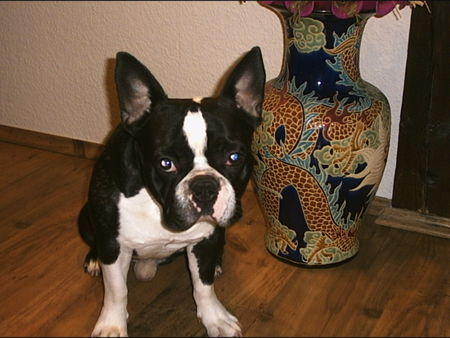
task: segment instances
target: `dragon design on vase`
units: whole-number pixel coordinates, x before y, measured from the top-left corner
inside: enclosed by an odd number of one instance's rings
[[[338,91],[331,97],[318,97],[314,91],[307,91],[307,82],[296,85],[295,76],[287,80],[288,66],[284,65],[284,75],[267,83],[263,108],[263,122],[255,133],[253,149],[257,163],[254,173],[258,193],[266,218],[267,230],[265,236],[266,246],[271,253],[284,259],[303,264],[314,265],[335,263],[351,257],[358,251],[359,244],[356,235],[363,212],[374,196],[383,172],[389,141],[389,105],[383,94],[360,78],[358,66],[359,46],[364,24],[350,26],[345,34],[334,36],[334,47],[326,48],[323,44],[320,51],[329,55],[326,65],[338,73],[341,85],[351,86],[354,100],[340,96]],[[348,201],[340,196],[363,190],[365,197],[357,211],[346,210]],[[294,208],[299,215],[294,222],[291,215]],[[344,180],[351,181],[353,185],[344,189]],[[320,27],[319,21],[308,18],[310,23]],[[293,42],[290,48],[298,48]],[[339,177],[339,183],[331,184]]]

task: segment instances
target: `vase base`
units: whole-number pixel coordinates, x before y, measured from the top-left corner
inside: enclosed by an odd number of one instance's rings
[[[316,264],[309,264],[301,262],[291,260],[287,258],[276,255],[271,252],[272,251],[267,250],[267,252],[271,254],[270,255],[283,263],[302,268],[313,269],[323,269],[337,267],[346,263],[347,263],[352,260],[357,256],[359,251],[358,251],[352,256],[345,259],[341,261],[332,263]]]

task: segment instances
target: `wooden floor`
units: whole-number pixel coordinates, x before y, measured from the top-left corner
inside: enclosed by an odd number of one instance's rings
[[[449,266],[450,258],[450,242],[445,239],[374,225],[372,216],[367,216],[360,234],[361,252],[352,260],[337,267],[325,269],[305,269],[279,262],[266,252],[263,242],[264,225],[260,210],[251,188],[244,196],[244,218],[228,231],[224,260],[224,274],[216,283],[216,291],[220,299],[239,318],[245,336],[450,336]],[[89,336],[100,310],[103,292],[101,279],[89,277],[81,269],[87,249],[79,237],[76,224],[77,213],[85,200],[93,161],[0,142],[0,336]],[[137,282],[131,272],[129,276],[129,335],[134,336],[205,336],[205,330],[197,320],[185,258],[181,256],[170,264],[161,267],[155,279],[149,282]]]

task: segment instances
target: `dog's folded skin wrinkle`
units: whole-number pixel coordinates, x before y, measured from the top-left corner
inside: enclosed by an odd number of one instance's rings
[[[265,80],[265,73],[260,49],[256,46],[244,56],[230,74],[220,95],[216,97],[185,99],[170,99],[151,72],[133,56],[125,52],[117,53],[116,80],[122,121],[108,141],[92,172],[87,202],[81,210],[78,219],[80,235],[89,246],[84,265],[85,271],[94,276],[102,275],[104,286],[104,300],[102,309],[91,336],[127,336],[127,273],[133,261],[136,277],[141,280],[151,280],[156,273],[159,264],[166,264],[176,255],[186,252],[193,285],[193,294],[197,307],[197,314],[209,336],[241,336],[242,332],[238,321],[218,299],[214,291],[214,280],[222,271],[221,265],[225,241],[225,229],[241,217],[242,211],[240,199],[248,182],[253,166],[251,143],[253,132],[261,120],[261,110]]]

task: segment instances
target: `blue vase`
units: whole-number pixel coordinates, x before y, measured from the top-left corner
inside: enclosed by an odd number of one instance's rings
[[[359,251],[358,230],[364,213],[375,194],[383,174],[389,146],[390,128],[390,109],[387,99],[378,89],[361,78],[359,70],[359,50],[364,27],[371,14],[361,14],[358,18],[340,19],[327,12],[313,13],[308,17],[300,17],[282,9],[277,8],[285,29],[285,48],[283,65],[279,76],[266,84],[262,123],[255,134],[252,147],[256,160],[254,175],[257,194],[264,213],[266,225],[265,244],[268,251],[280,259],[300,265],[319,266],[342,262],[354,256]]]

